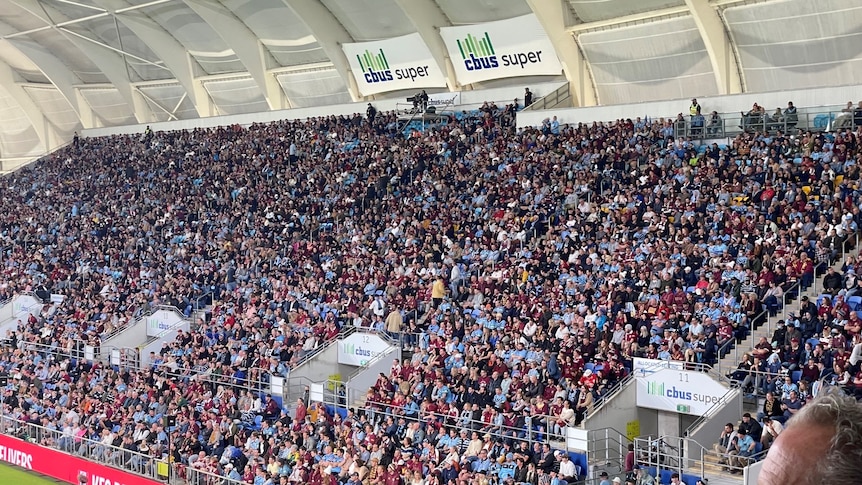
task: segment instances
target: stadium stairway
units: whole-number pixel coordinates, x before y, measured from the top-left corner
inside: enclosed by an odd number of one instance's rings
[[[821,292],[823,285],[823,279],[826,273],[825,267],[821,275],[819,271],[812,285],[800,293],[797,289],[785,294],[783,307],[779,310],[775,316],[768,317],[764,322],[752,329],[746,339],[738,343],[723,356],[713,368],[723,376],[727,376],[733,372],[741,361],[744,353],[750,351],[762,336],[770,340],[779,320],[787,320],[789,314],[796,311],[802,297],[806,296],[812,301],[816,301]],[[838,257],[836,262],[832,266],[836,271],[840,271],[846,259],[859,254],[860,245],[857,244],[855,248]],[[751,412],[757,411],[763,400],[746,396],[743,401],[744,411]]]

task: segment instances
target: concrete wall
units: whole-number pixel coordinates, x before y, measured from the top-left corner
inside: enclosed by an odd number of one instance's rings
[[[103,347],[124,348],[137,348],[145,344],[148,339],[146,330],[147,326],[146,317],[138,319],[122,331],[103,342]]]
[[[151,363],[150,354],[152,351],[158,354],[165,344],[165,343],[172,342],[176,339],[179,329],[188,332],[190,329],[190,323],[186,319],[173,324],[173,327],[161,333],[153,340],[138,348],[139,348],[140,361],[142,366],[147,366]]]
[[[364,114],[368,103],[364,101],[355,103],[284,110],[237,115],[211,117],[198,119],[153,123],[148,125],[155,131],[175,130],[234,125],[247,125],[257,122],[269,122],[279,120],[301,120],[316,116]],[[456,109],[462,110],[476,108],[486,101],[493,101],[497,103],[508,103],[518,97],[523,103],[524,85],[513,85],[507,87],[491,88],[460,92],[461,101]],[[90,137],[129,133],[142,133],[148,124],[101,128],[82,130],[81,136]],[[531,83],[530,88],[536,99],[556,90],[563,82]],[[371,101],[379,111],[395,110],[397,104],[406,105],[406,97]]]
[[[613,428],[625,435],[627,423],[638,421],[640,426],[640,435],[656,435],[658,427],[658,411],[646,408],[641,408],[636,405],[636,389],[635,380],[630,380],[622,390],[605,403],[591,416],[584,423],[585,429],[592,429]]]
[[[387,350],[385,354],[378,359],[374,360],[371,365],[357,372],[348,380],[346,384],[348,396],[348,404],[351,405],[360,399],[364,398],[368,389],[374,385],[380,373],[389,374],[394,359],[400,359],[400,348],[392,346]]]
[[[849,101],[857,102],[862,85],[857,85],[763,93],[751,93],[712,97],[697,97],[705,115],[714,110],[720,113],[736,113],[749,110],[754,102],[764,106],[770,115],[777,107],[786,107],[788,101],[793,101],[795,106],[801,108],[808,107],[845,105]],[[673,100],[617,105],[576,108],[553,109],[540,111],[524,111],[517,114],[517,127],[538,126],[546,118],[556,116],[561,123],[570,123],[602,121],[649,116],[650,118],[675,117],[679,113],[688,114],[690,99]]]
[[[338,348],[336,344],[332,344],[316,355],[311,359],[295,369],[291,369],[289,380],[294,380],[301,381],[306,378],[309,382],[321,383],[334,376],[339,376],[337,380],[341,380],[352,374],[355,367],[337,363],[337,354]]]
[[[31,312],[37,314],[41,311],[43,304],[34,297],[30,295],[18,295],[0,309],[0,338],[5,338],[6,332],[10,330],[16,330],[18,326],[18,319],[25,321]]]

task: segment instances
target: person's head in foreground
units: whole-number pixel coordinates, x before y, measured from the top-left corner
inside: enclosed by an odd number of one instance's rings
[[[768,453],[759,476],[758,485],[784,485],[857,484],[862,473],[862,405],[853,398],[836,391],[823,394],[805,406],[789,421],[786,429],[777,438]]]

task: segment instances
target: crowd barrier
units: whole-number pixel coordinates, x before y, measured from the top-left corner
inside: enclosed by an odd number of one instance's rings
[[[9,464],[45,475],[70,484],[79,485],[156,485],[162,483],[144,477],[106,466],[62,452],[0,433],[0,462]]]

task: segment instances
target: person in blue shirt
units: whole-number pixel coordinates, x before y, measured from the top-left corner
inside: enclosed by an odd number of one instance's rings
[[[476,460],[473,461],[472,466],[472,470],[477,473],[480,472],[486,472],[490,469],[491,465],[491,461],[486,450],[481,450]]]
[[[750,460],[746,459],[754,454],[756,444],[753,438],[747,434],[746,429],[738,429],[737,440],[731,444],[731,449],[729,452],[729,459],[731,466],[736,468],[731,470],[731,473],[742,473],[741,469],[748,465]]]

